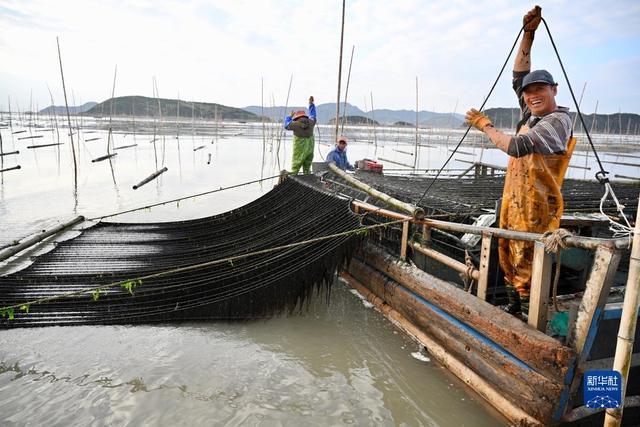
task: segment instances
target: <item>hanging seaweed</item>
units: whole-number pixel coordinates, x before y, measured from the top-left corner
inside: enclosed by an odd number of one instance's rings
[[[349,259],[361,236],[359,219],[349,211],[349,201],[335,197],[300,179],[287,179],[273,190],[250,204],[219,215],[188,221],[140,224],[101,222],[76,238],[60,244],[55,250],[40,257],[34,264],[22,271],[0,278],[0,307],[9,307],[26,302],[46,299],[23,310],[5,310],[0,318],[0,328],[34,326],[94,324],[122,324],[185,320],[262,318],[278,313],[302,310],[312,293],[328,291],[336,270]],[[341,233],[341,235],[301,245],[285,245]],[[78,293],[64,298],[55,297],[72,292]],[[229,262],[210,262],[227,258]],[[77,292],[91,287],[92,292]]]

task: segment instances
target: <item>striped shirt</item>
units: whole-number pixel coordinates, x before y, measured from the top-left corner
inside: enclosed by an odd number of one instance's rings
[[[523,78],[529,73],[513,71],[513,88],[518,96],[522,119],[518,126],[518,131],[522,125],[527,124],[529,128],[528,131],[511,138],[507,152],[510,156],[517,157],[521,157],[533,153],[537,153],[545,155],[554,154],[563,154],[566,150],[568,141],[571,135],[572,124],[568,108],[564,107],[559,107],[554,111],[542,117],[536,117],[532,115],[530,110],[524,101],[522,86]]]

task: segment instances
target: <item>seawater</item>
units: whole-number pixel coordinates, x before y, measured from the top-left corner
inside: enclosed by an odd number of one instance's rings
[[[274,318],[233,323],[219,322],[126,326],[51,327],[0,331],[0,425],[96,426],[107,425],[378,425],[485,426],[506,425],[505,421],[426,355],[419,346],[336,279],[328,302],[325,295],[317,295],[302,312]],[[20,150],[20,155],[4,157],[4,168],[19,164],[22,169],[3,174],[0,181],[0,246],[79,214],[91,218],[274,175],[290,166],[291,141],[286,132],[278,144],[278,131],[263,139],[262,126],[222,123],[214,135],[166,128],[153,144],[152,135],[129,132],[113,133],[113,146],[138,145],[118,151],[112,160],[94,163],[90,160],[106,153],[107,131],[76,135],[78,178],[74,185],[70,145],[64,136],[62,146],[27,150],[27,145],[57,142],[56,132],[43,132],[44,138],[18,140],[18,136],[39,135],[32,127],[28,133],[12,134],[10,129],[1,129],[4,151]],[[276,180],[267,181],[114,217],[114,221],[144,222],[176,220],[210,216],[248,203],[271,189]],[[394,130],[374,135],[366,128],[354,133],[348,149],[350,159],[385,157],[410,164],[414,159],[395,150],[411,151],[411,145],[394,139]],[[420,148],[419,167],[439,167],[448,156],[448,148],[442,144],[432,149]],[[169,170],[159,178],[135,191],[131,186],[165,165]],[[325,157],[331,146],[319,138],[315,160]],[[486,159],[499,158],[497,151],[472,149]],[[326,137],[332,130],[322,128]],[[100,123],[86,125],[98,129]]]

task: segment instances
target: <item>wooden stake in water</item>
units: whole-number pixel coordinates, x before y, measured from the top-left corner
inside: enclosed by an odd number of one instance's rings
[[[373,101],[372,92],[370,92],[371,107],[372,119],[371,123],[373,136],[375,147],[375,151],[377,154],[377,140],[375,124],[375,120],[374,105]]]
[[[335,130],[335,137],[334,141],[338,141],[339,133],[340,104],[341,82],[342,61],[343,47],[344,30],[345,14],[345,4],[346,0],[343,0],[342,5],[341,35],[340,36],[339,62],[338,73],[337,96],[336,101],[336,107]]]
[[[578,109],[580,108],[584,93],[586,88],[587,83],[585,80],[585,82],[582,89],[578,104]],[[574,119],[572,125],[572,130],[576,129],[575,128],[575,126],[578,116],[578,114],[577,113],[574,117]]]
[[[116,81],[117,71],[117,63],[115,66],[113,82],[110,103],[110,109],[109,126],[107,142],[106,153],[109,154],[110,152],[110,146],[113,146],[112,139],[112,117],[114,113],[114,97]]]
[[[596,103],[592,121],[591,128],[589,132],[591,134],[593,134],[596,123],[597,116],[598,104],[599,101],[597,99]],[[585,159],[585,165],[584,163],[585,170],[584,174],[583,179],[586,179],[586,175],[587,167],[589,156],[590,151],[587,148]]]
[[[415,170],[417,166],[418,162],[418,155],[419,133],[419,120],[418,97],[418,79],[417,75],[415,80],[416,104],[416,116],[415,139],[414,158],[414,162],[413,169]]]
[[[346,85],[345,90],[345,96],[344,101],[343,116],[341,126],[341,134],[344,134],[344,128],[347,118],[346,120],[347,112],[347,99],[350,80],[350,76],[351,72],[353,56],[354,52],[355,46],[352,46],[352,50],[350,60],[348,72],[348,76]]]
[[[262,136],[262,149],[261,172],[261,180],[263,177],[265,160],[266,142],[265,128],[264,115],[264,79],[265,78],[261,77],[261,114]]]
[[[73,134],[70,117],[67,98],[66,87],[63,73],[63,69],[60,49],[58,36],[56,39],[58,52],[61,75],[64,96],[65,102],[65,106],[67,115],[69,131],[69,135],[71,140],[71,144],[73,160],[74,168],[74,187],[77,187],[77,164],[76,157],[75,148],[73,140]]]

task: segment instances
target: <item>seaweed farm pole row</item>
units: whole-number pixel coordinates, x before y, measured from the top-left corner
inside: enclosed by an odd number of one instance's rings
[[[64,97],[69,129],[69,136],[71,140],[71,146],[73,159],[74,171],[74,187],[77,186],[77,163],[74,143],[73,142],[73,134],[67,97],[66,88],[64,77],[59,41],[58,37],[56,37],[60,68]]]
[[[341,29],[340,40],[339,59],[338,76],[337,91],[336,108],[335,131],[335,136],[334,141],[337,141],[339,136],[340,103],[341,81],[342,63],[343,45],[344,33],[345,11],[345,4],[346,0],[343,0],[342,5],[342,12]]]

